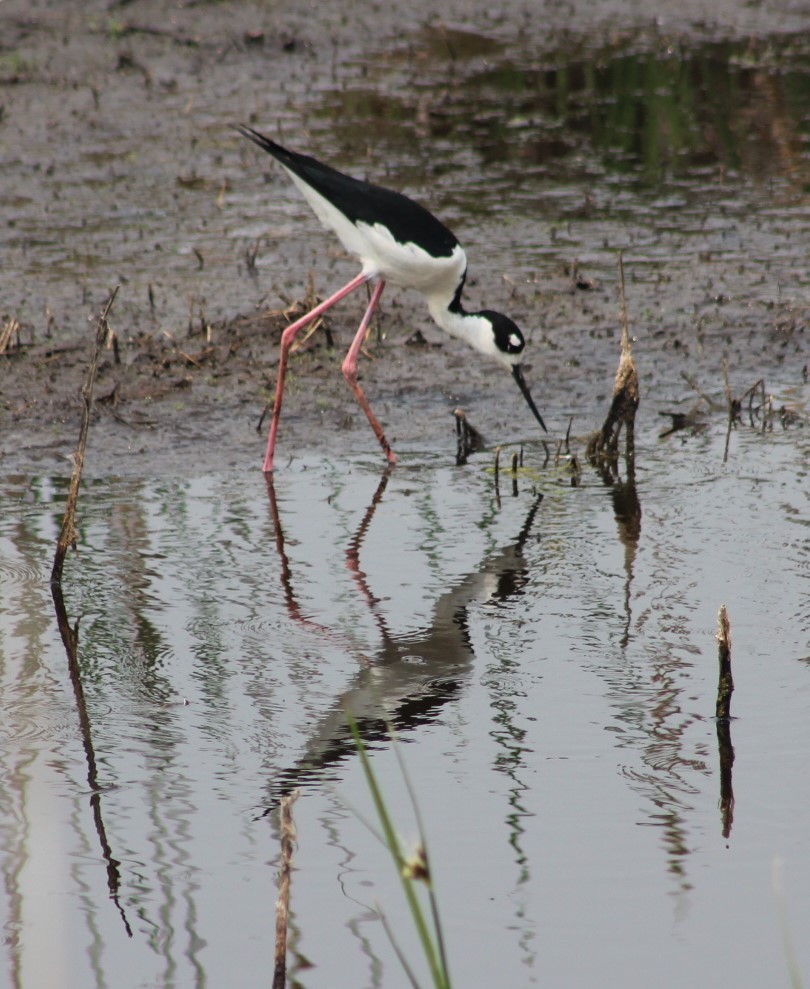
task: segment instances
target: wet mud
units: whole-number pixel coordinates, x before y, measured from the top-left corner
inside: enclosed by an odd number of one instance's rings
[[[9,331],[0,360],[0,463],[6,471],[59,471],[74,445],[81,413],[79,394],[92,349],[95,320],[114,286],[121,286],[110,322],[116,338],[99,366],[87,471],[152,474],[260,466],[264,440],[255,426],[273,391],[279,331],[303,299],[326,296],[356,271],[273,163],[263,160],[229,125],[246,120],[348,171],[405,191],[429,206],[456,232],[470,256],[467,303],[508,311],[529,338],[527,378],[553,436],[597,429],[609,404],[620,334],[616,256],[624,255],[628,310],[646,428],[659,429],[659,412],[687,414],[706,392],[723,408],[724,361],[736,395],[763,378],[767,391],[803,414],[808,360],[808,234],[810,50],[807,18],[796,5],[753,7],[685,4],[667,21],[654,21],[634,3],[550,5],[539,21],[534,5],[448,7],[441,20],[419,3],[399,11],[365,8],[335,3],[311,13],[245,4],[88,4],[44,2],[3,4],[0,49],[0,152],[2,156],[0,316]],[[454,408],[461,406],[490,444],[541,439],[508,375],[439,334],[417,295],[390,291],[362,368],[364,385],[395,449],[455,450]],[[339,365],[365,303],[358,297],[337,308],[293,361],[278,459],[301,452],[377,454],[376,443],[339,374]]]

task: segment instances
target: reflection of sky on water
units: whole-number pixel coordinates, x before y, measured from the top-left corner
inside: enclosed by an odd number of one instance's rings
[[[275,480],[277,522],[262,477],[90,481],[82,495],[81,555],[68,559],[67,612],[79,619],[79,654],[106,841],[119,878],[115,905],[88,790],[87,761],[45,579],[62,504],[52,484],[22,479],[4,481],[2,642],[3,658],[3,924],[20,942],[7,958],[48,982],[43,966],[58,964],[86,985],[88,960],[110,982],[122,956],[145,980],[162,971],[203,972],[213,985],[238,953],[249,972],[270,958],[276,846],[269,806],[299,775],[307,797],[295,807],[301,839],[293,888],[297,952],[312,957],[321,973],[340,963],[359,984],[364,964],[352,938],[369,938],[388,969],[397,965],[363,905],[378,897],[408,933],[385,857],[327,786],[330,781],[356,806],[367,808],[367,795],[339,719],[340,701],[348,698],[366,721],[381,778],[406,831],[410,814],[379,719],[398,720],[406,758],[426,816],[455,970],[468,982],[472,971],[490,972],[492,953],[515,984],[525,963],[581,979],[630,956],[649,972],[653,954],[683,980],[715,964],[704,933],[707,917],[723,901],[735,934],[735,957],[760,974],[781,963],[779,941],[748,946],[738,933],[770,922],[767,866],[775,848],[788,857],[790,904],[798,930],[808,916],[798,852],[806,797],[800,786],[807,719],[803,698],[808,625],[800,582],[784,580],[785,564],[803,568],[801,433],[762,436],[738,429],[728,466],[722,466],[723,436],[641,446],[637,476],[639,516],[631,527],[594,473],[575,489],[553,470],[521,480],[516,498],[502,478],[500,505],[480,461],[460,470],[425,461],[396,469],[384,484],[370,466],[296,462]],[[730,607],[735,651],[735,813],[730,838],[722,842],[714,710],[716,610],[723,601]],[[574,920],[593,948],[586,959],[562,951]]]

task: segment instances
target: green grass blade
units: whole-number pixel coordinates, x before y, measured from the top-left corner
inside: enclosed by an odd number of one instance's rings
[[[379,818],[385,842],[394,861],[431,975],[434,986],[438,989],[450,989],[443,950],[438,951],[430,932],[424,913],[416,893],[414,881],[408,873],[408,864],[402,851],[382,794],[373,771],[367,751],[352,713],[347,711],[346,715],[350,730],[355,742],[372,799]],[[434,923],[437,916],[435,904],[431,903]]]

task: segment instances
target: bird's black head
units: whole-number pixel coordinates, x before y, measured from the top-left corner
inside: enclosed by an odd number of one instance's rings
[[[525,348],[525,339],[519,327],[507,316],[490,310],[486,310],[477,314],[486,318],[491,324],[495,351],[495,355],[503,363],[510,367],[513,376],[533,414],[544,431],[547,431],[545,424],[534,402],[523,375],[520,363],[520,358]]]
[[[525,347],[525,339],[519,327],[508,317],[500,313],[484,309],[480,314],[488,319],[492,326],[495,345],[500,355],[504,357],[509,364],[514,364],[515,360],[521,355]]]

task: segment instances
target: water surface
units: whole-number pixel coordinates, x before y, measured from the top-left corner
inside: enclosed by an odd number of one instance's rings
[[[800,934],[810,917],[806,863],[804,759],[808,738],[807,479],[804,433],[737,430],[725,465],[723,429],[643,443],[635,484],[607,486],[588,468],[580,486],[532,450],[516,491],[503,475],[496,493],[488,455],[460,468],[426,454],[385,475],[368,459],[345,463],[298,460],[268,490],[260,474],[159,480],[114,478],[89,483],[82,495],[81,551],[66,567],[66,610],[79,624],[78,663],[87,718],[83,725],[46,585],[65,493],[59,480],[12,477],[3,480],[3,843],[5,970],[11,985],[254,985],[272,966],[277,800],[296,785],[304,792],[295,810],[299,841],[293,885],[292,958],[316,966],[297,972],[302,985],[338,985],[405,984],[373,908],[380,902],[407,951],[416,951],[389,862],[351,808],[372,811],[341,714],[346,702],[357,712],[403,834],[416,834],[383,719],[396,724],[429,834],[453,971],[458,984],[576,985],[591,981],[711,984],[729,974],[742,985],[775,984],[784,978],[786,959],[771,877],[775,856],[784,860],[784,906],[800,960],[809,962]],[[722,795],[715,709],[717,608],[729,608],[734,638],[733,805]]]

